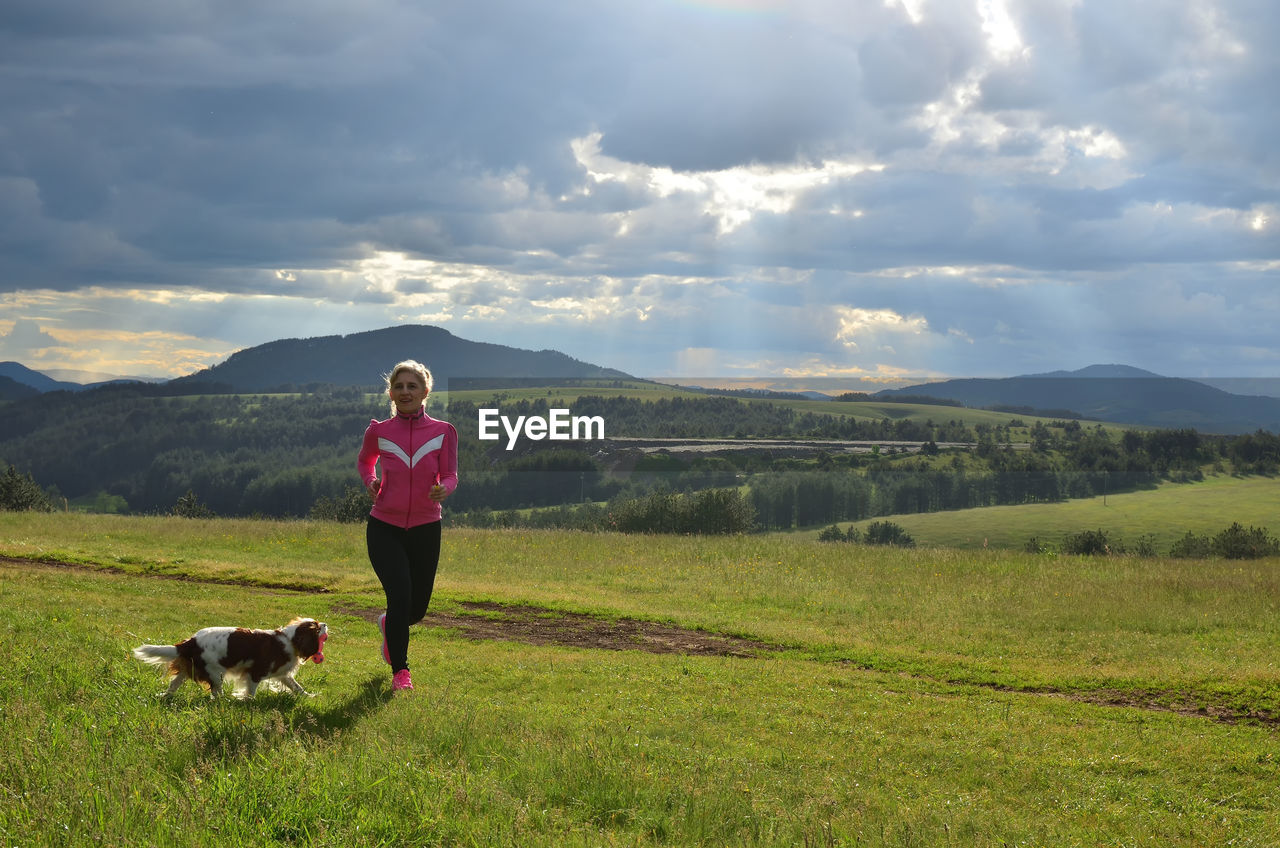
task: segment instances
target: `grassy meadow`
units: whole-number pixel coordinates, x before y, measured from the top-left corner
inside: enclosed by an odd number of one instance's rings
[[[416,691],[393,696],[368,611],[381,608],[381,593],[364,557],[362,526],[319,523],[0,513],[0,581],[0,717],[0,844],[28,846],[413,846],[1275,845],[1280,831],[1280,560],[1239,561],[1050,557],[993,549],[880,550],[780,535],[710,538],[448,529],[433,608],[458,610],[480,600],[651,621],[762,640],[777,648],[748,658],[599,650],[468,639],[453,629],[415,627],[410,648]],[[315,698],[266,693],[251,702],[211,701],[190,684],[169,702],[157,700],[162,675],[127,655],[140,642],[174,642],[211,623],[274,628],[300,613],[330,624],[325,660],[297,676]]]
[[[1167,552],[1172,543],[1189,531],[1209,537],[1237,522],[1244,526],[1266,527],[1275,535],[1280,535],[1280,478],[1259,476],[1241,477],[1221,474],[1193,483],[1165,482],[1154,489],[1118,493],[1057,503],[1002,506],[979,509],[892,516],[891,521],[904,527],[920,544],[970,549],[993,547],[1021,550],[1032,536],[1056,545],[1069,533],[1101,529],[1131,548],[1141,536],[1151,537],[1158,552]],[[856,522],[854,526],[865,528],[870,521]],[[804,533],[816,538],[817,530]]]

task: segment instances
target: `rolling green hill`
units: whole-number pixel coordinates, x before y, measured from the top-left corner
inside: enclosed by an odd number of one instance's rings
[[[1048,504],[1025,504],[923,514],[890,516],[886,519],[902,526],[919,544],[971,550],[984,547],[1021,549],[1032,536],[1055,543],[1068,533],[1100,529],[1130,545],[1143,536],[1153,536],[1157,550],[1164,551],[1188,530],[1199,535],[1213,534],[1236,522],[1246,526],[1268,527],[1274,533],[1280,533],[1280,477],[1236,477],[1220,475],[1195,483],[1163,483],[1157,489],[1115,494]],[[864,527],[870,522],[859,522],[855,526]]]
[[[956,379],[886,391],[883,396],[922,394],[955,400],[970,406],[985,407],[1006,405],[1072,409],[1091,419],[1167,428],[1188,427],[1211,433],[1246,433],[1259,429],[1280,430],[1280,398],[1238,395],[1193,380],[1170,378],[1126,366],[1098,365],[1071,372],[1057,372],[1000,379]]]

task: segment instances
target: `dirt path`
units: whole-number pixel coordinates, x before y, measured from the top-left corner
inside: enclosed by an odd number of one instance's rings
[[[529,605],[504,604],[486,601],[459,601],[457,611],[431,610],[420,626],[447,628],[465,639],[514,641],[529,644],[605,650],[637,650],[658,654],[759,658],[783,650],[782,646],[768,642],[719,634],[633,618],[600,616]],[[1086,691],[1067,691],[1048,688],[1026,689],[991,686],[987,689],[1013,694],[1060,698],[1107,707],[1122,707],[1200,717],[1226,723],[1255,723],[1280,730],[1280,715],[1259,711],[1245,712],[1225,706],[1207,705],[1192,693],[1172,691],[1102,689]],[[68,568],[129,574],[124,569],[0,556],[0,563],[28,567]],[[357,616],[375,625],[381,609],[334,605],[335,612]],[[302,587],[252,585],[245,588],[295,591],[317,594],[324,590]],[[231,581],[157,575],[134,575],[152,579],[176,579],[232,585]],[[964,686],[965,681],[946,681]]]
[[[529,644],[612,650],[637,650],[653,653],[754,658],[765,652],[781,650],[779,646],[760,641],[717,634],[632,618],[615,618],[563,611],[536,606],[464,601],[459,603],[463,613],[430,610],[421,626],[448,628],[464,638],[478,640],[510,640]],[[383,610],[337,606],[334,611],[358,616],[374,624]]]

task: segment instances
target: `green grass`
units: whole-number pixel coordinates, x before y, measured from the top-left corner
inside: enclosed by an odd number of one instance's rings
[[[85,564],[104,569],[172,577],[191,576],[269,586],[335,590],[378,586],[366,569],[354,567],[365,561],[363,525],[344,525],[315,522],[264,520],[177,519],[160,516],[123,516],[100,514],[28,513],[24,514],[0,512],[0,554]]]
[[[1280,535],[1280,477],[1234,477],[1220,474],[1195,483],[1163,483],[1156,489],[1122,493],[1050,504],[1004,506],[926,514],[898,515],[872,520],[890,520],[904,527],[921,544],[951,547],[969,550],[986,547],[1022,549],[1031,536],[1057,545],[1067,533],[1101,529],[1131,547],[1141,536],[1153,536],[1158,552],[1167,552],[1171,544],[1187,532],[1212,536],[1237,521],[1244,526],[1268,527],[1274,535]],[[817,531],[806,531],[805,537],[816,537]],[[871,521],[862,521],[853,526],[864,527]]]
[[[355,525],[0,514],[0,555],[72,558],[114,570],[0,564],[0,717],[0,845],[547,845],[1274,845],[1280,817],[1275,719],[1279,719],[1280,562],[1049,558],[1000,551],[882,551],[774,536],[717,539],[448,530],[435,604],[487,599],[657,620],[769,640],[789,649],[760,659],[660,655],[469,641],[450,631],[415,629],[410,649],[417,691],[391,697],[374,626],[341,610],[381,603]],[[269,693],[252,702],[210,701],[189,686],[170,702],[157,701],[161,675],[126,655],[141,641],[174,641],[209,623],[276,626],[297,613],[322,617],[332,627],[324,665],[304,667],[298,679],[318,697],[301,700]],[[256,579],[257,587],[160,578],[156,575]],[[1234,717],[1229,722],[1162,709],[1176,705]],[[295,581],[329,591],[292,592],[262,585]],[[1146,708],[1100,705],[1107,698]]]

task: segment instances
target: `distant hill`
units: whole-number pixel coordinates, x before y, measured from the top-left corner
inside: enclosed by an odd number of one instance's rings
[[[72,369],[48,369],[42,372],[53,380],[72,383],[87,388],[101,385],[127,382],[160,383],[167,382],[169,378],[148,376],[120,375]]]
[[[24,399],[39,394],[39,390],[7,376],[0,376],[0,402]]]
[[[1039,374],[1023,375],[1027,379],[1043,378],[1062,379],[1166,379],[1161,375],[1135,367],[1119,364],[1099,364],[1089,366],[1073,371],[1060,370]]]
[[[34,394],[55,391],[81,391],[109,384],[141,382],[164,382],[162,378],[123,377],[99,373],[62,369],[40,372],[13,361],[0,362],[0,380],[6,379],[11,380],[30,392],[15,392],[0,383],[0,400],[16,399]]]
[[[78,390],[82,388],[80,384],[57,380],[14,361],[0,362],[0,378],[6,378],[40,393],[61,390]]]
[[[1198,381],[1166,377],[1124,365],[1096,365],[1075,371],[1062,371],[998,379],[959,379],[919,385],[877,393],[878,399],[893,400],[896,396],[923,395],[953,400],[972,408],[1027,407],[1034,409],[1074,410],[1088,419],[1172,429],[1191,428],[1207,433],[1244,433],[1262,429],[1280,433],[1280,398],[1232,394]]]
[[[323,384],[380,388],[382,375],[398,361],[411,358],[425,363],[440,383],[466,378],[574,379],[634,379],[623,372],[586,363],[552,350],[533,351],[461,339],[443,328],[425,325],[403,325],[357,334],[280,340],[238,351],[221,364],[169,382],[174,387],[221,384],[235,391],[267,391],[281,387]]]
[[[1223,378],[1195,378],[1197,381],[1234,394],[1243,395],[1264,396],[1276,398],[1280,398],[1280,378],[1240,378],[1227,377]]]

